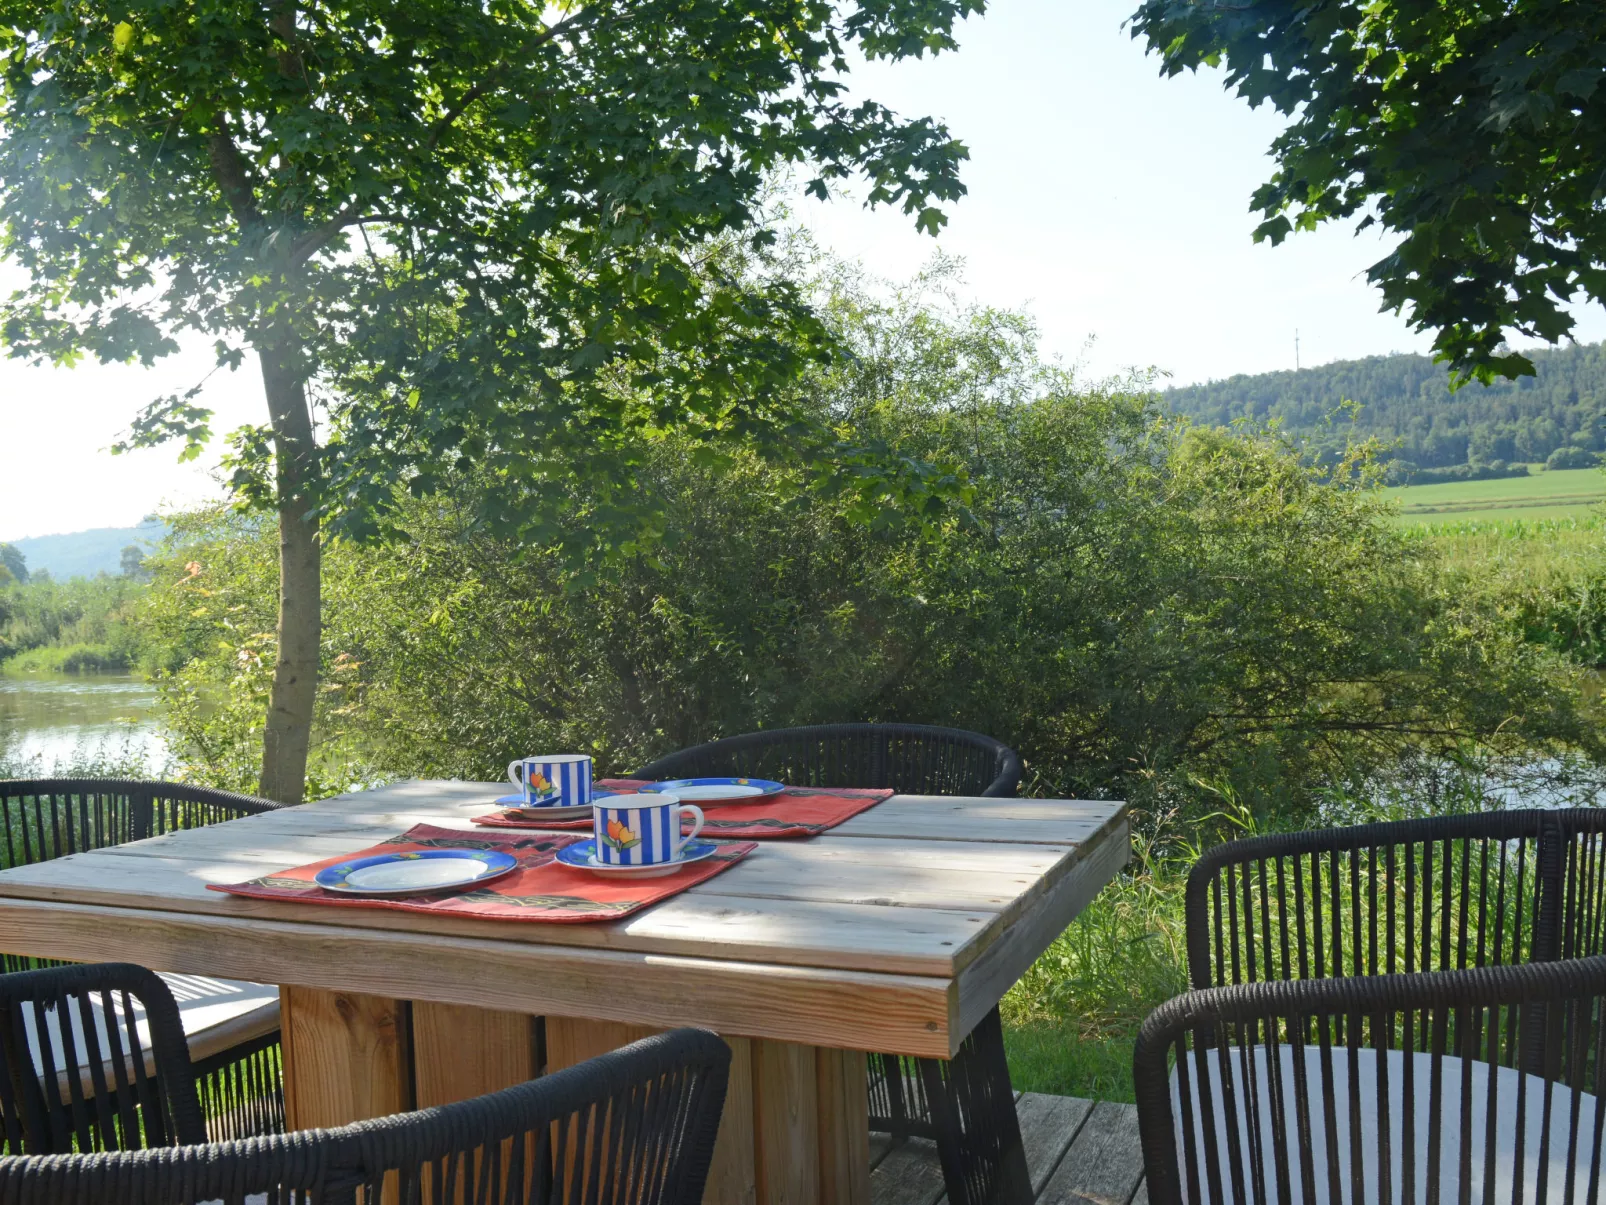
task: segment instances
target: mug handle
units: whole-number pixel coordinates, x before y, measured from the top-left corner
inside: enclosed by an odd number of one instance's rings
[[[692,830],[683,836],[676,848],[675,855],[677,859],[681,856],[686,848],[701,832],[705,822],[704,812],[695,804],[681,804],[677,812],[677,827],[680,818],[687,814],[694,814],[695,820]]]
[[[510,782],[516,787],[523,789],[525,785],[521,778],[519,773],[522,768],[522,760],[515,760],[509,763],[507,774]]]

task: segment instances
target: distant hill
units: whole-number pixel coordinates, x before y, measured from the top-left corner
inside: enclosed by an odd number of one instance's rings
[[[1281,420],[1285,431],[1313,439],[1320,448],[1341,447],[1347,433],[1402,441],[1396,456],[1424,469],[1496,462],[1542,462],[1563,445],[1598,453],[1606,450],[1606,344],[1573,346],[1531,353],[1538,375],[1487,387],[1471,384],[1451,395],[1445,368],[1425,356],[1404,354],[1336,362],[1304,370],[1240,376],[1167,391],[1165,396],[1175,411],[1212,424],[1227,424],[1239,418]],[[1346,399],[1361,405],[1353,429],[1342,419],[1328,420]]]
[[[162,537],[166,529],[163,523],[152,521],[133,527],[92,529],[78,532],[26,538],[10,541],[24,556],[30,574],[45,569],[57,580],[80,576],[89,577],[101,572],[116,574],[121,571],[120,554],[128,544],[152,544]]]

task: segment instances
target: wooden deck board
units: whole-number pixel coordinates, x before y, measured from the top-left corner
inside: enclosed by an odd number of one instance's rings
[[[1028,1093],[1019,1096],[1017,1106],[1034,1196],[1039,1205],[1147,1205],[1134,1105]],[[874,1134],[871,1139],[871,1205],[947,1205],[935,1144],[915,1138],[892,1150],[886,1135]]]

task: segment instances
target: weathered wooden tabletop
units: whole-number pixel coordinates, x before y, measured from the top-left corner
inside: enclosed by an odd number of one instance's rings
[[[244,899],[204,889],[364,848],[421,822],[465,829],[507,787],[497,784],[416,781],[0,872],[0,951],[85,961],[126,960],[156,968],[540,1014],[575,1015],[652,1026],[698,1024],[729,1034],[840,1048],[949,1057],[971,1028],[1128,859],[1126,806],[1116,802],[896,796],[817,838],[763,842],[746,860],[708,882],[623,920],[597,924],[520,923]]]

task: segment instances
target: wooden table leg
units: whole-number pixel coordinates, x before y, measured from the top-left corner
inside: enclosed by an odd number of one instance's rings
[[[862,1052],[820,1048],[816,1050],[817,1068],[821,1193],[822,1200],[851,1205],[868,1205],[870,1192],[869,1177],[870,1168],[866,1055]]]
[[[285,985],[280,990],[287,1127],[291,1130],[334,1126],[408,1110],[413,1106],[406,1003],[390,998]]]
[[[464,1006],[414,1002],[412,1009],[413,1067],[418,1109],[467,1099],[531,1080],[541,1072],[536,1062],[535,1018],[529,1015]]]
[[[863,1053],[769,1041],[728,1038],[733,1054],[729,1087],[703,1205],[809,1205],[821,1201],[866,1205],[869,1199],[868,1113]],[[548,1070],[558,1070],[655,1032],[642,1027],[577,1018],[547,1017]]]
[[[405,1002],[382,997],[283,985],[281,995],[287,1122],[290,1129],[330,1126],[475,1097],[536,1077],[534,1018],[525,1014],[420,1002],[408,1007]]]

